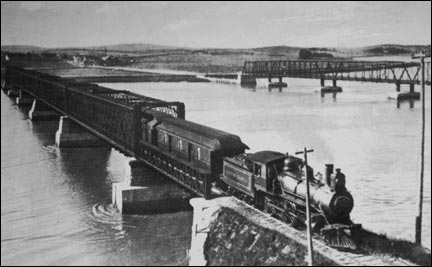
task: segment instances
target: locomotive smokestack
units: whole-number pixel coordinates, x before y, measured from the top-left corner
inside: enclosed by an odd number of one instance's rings
[[[325,175],[326,181],[328,186],[331,187],[331,174],[332,174],[334,169],[334,165],[332,164],[325,164]]]

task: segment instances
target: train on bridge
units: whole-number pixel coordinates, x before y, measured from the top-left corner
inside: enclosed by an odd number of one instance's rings
[[[294,156],[273,151],[262,151],[254,153],[244,153],[249,147],[241,141],[240,137],[226,132],[185,120],[184,104],[179,102],[168,102],[124,91],[114,90],[93,84],[79,83],[35,71],[12,67],[8,67],[2,75],[2,90],[20,90],[19,95],[26,95],[44,103],[53,109],[74,121],[127,155],[142,161],[195,193],[208,199],[215,196],[211,189],[221,189],[294,226],[304,225],[306,203],[305,176],[314,177],[314,169],[305,166],[301,159]],[[318,174],[310,182],[312,206],[312,221],[315,231],[350,231],[353,224],[349,218],[354,205],[354,199],[345,186],[345,176],[337,169],[333,174],[333,165],[327,165],[325,177]],[[356,245],[348,239],[342,246],[352,248]]]

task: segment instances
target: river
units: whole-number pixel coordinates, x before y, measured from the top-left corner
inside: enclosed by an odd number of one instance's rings
[[[366,228],[394,237],[413,240],[418,186],[417,182],[420,172],[420,102],[416,102],[413,109],[406,103],[397,108],[395,101],[388,99],[388,95],[394,93],[396,85],[349,82],[337,82],[345,90],[334,99],[328,94],[323,100],[318,93],[319,80],[297,79],[286,79],[289,87],[280,92],[276,90],[269,92],[264,80],[260,80],[256,89],[246,89],[236,85],[209,83],[126,83],[102,84],[115,89],[126,90],[170,101],[183,101],[186,106],[186,119],[239,135],[252,151],[273,150],[292,153],[306,146],[315,150],[307,157],[315,171],[324,172],[324,163],[333,163],[347,175],[347,186],[354,196],[355,204],[352,219]],[[111,182],[122,180],[127,175],[128,159],[113,149],[57,149],[54,144],[54,135],[58,126],[57,122],[29,122],[27,114],[28,108],[19,108],[2,92],[1,100],[1,265],[183,265],[187,263],[186,252],[190,244],[191,212],[181,212],[169,214],[109,217],[94,211],[100,205],[111,201]],[[427,87],[427,107],[425,185],[423,229],[424,245],[430,248],[431,218],[430,87]],[[154,176],[153,171],[146,169],[142,175]]]
[[[1,92],[1,265],[8,265],[187,265],[187,250],[190,245],[192,218],[192,211],[187,211],[168,214],[132,216],[111,216],[109,212],[101,212],[99,208],[111,202],[111,183],[124,180],[130,174],[129,159],[113,149],[100,148],[96,149],[60,149],[55,146],[54,135],[58,127],[58,121],[32,122],[28,120],[28,108],[18,108],[5,94]],[[156,173],[148,169],[138,175],[149,176],[140,178],[154,179]]]
[[[346,174],[348,188],[355,196],[355,205],[352,215],[353,220],[368,229],[394,237],[403,239],[414,240],[414,225],[417,205],[418,181],[420,175],[421,123],[421,101],[414,102],[414,108],[410,108],[408,103],[402,103],[398,110],[395,100],[388,99],[389,95],[395,95],[395,84],[387,84],[351,82],[337,82],[345,90],[334,99],[329,94],[322,99],[317,91],[319,87],[319,80],[283,78],[289,85],[281,92],[277,89],[268,92],[266,79],[260,80],[256,89],[246,89],[234,84],[152,83],[154,84],[130,83],[101,84],[112,88],[130,91],[170,101],[183,101],[186,106],[186,119],[238,135],[251,148],[250,152],[270,150],[292,153],[305,147],[315,149],[307,158],[315,170],[324,173],[324,164],[333,163]],[[425,182],[423,216],[423,244],[430,249],[431,223],[431,144],[430,132],[431,98],[430,87],[427,87],[426,109]],[[402,86],[402,91],[409,91],[408,86]],[[416,86],[417,92],[421,88]]]

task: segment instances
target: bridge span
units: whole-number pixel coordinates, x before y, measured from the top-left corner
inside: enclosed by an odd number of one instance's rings
[[[61,148],[63,141],[69,142],[74,141],[74,146],[86,146],[95,140],[95,136],[118,150],[125,155],[138,159],[198,195],[207,198],[211,197],[211,183],[213,178],[211,174],[184,162],[180,161],[169,153],[165,153],[149,143],[142,141],[148,130],[143,128],[143,121],[149,121],[150,111],[157,111],[160,115],[185,120],[185,105],[181,102],[169,102],[137,94],[127,91],[121,91],[87,83],[80,83],[32,70],[28,70],[16,67],[7,67],[2,74],[2,89],[10,96],[17,96],[16,103],[20,105],[31,104],[32,108],[29,114],[31,120],[60,119],[59,128],[56,134],[56,144]]]
[[[256,78],[268,78],[270,83],[273,78],[279,78],[279,83],[282,83],[282,77],[321,79],[321,86],[324,86],[325,80],[332,80],[335,87],[337,80],[383,83],[392,83],[396,84],[396,90],[400,91],[400,84],[410,84],[410,91],[414,91],[414,84],[420,84],[421,63],[412,62],[390,61],[342,61],[320,60],[298,60],[296,61],[245,61],[241,76],[241,84],[246,85],[256,85]],[[431,85],[431,77],[430,62],[425,63],[425,70],[426,76],[425,80],[427,85]]]

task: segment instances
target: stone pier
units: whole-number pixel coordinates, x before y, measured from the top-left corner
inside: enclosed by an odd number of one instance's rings
[[[113,197],[112,204],[116,206],[118,210],[125,214],[151,214],[170,213],[187,210],[191,210],[189,203],[191,195],[174,185],[172,186],[163,185],[159,186],[154,185],[150,187],[142,186],[132,186],[121,183],[113,183],[112,188],[112,193]]]
[[[321,88],[321,97],[322,97],[326,96],[324,95],[329,93],[333,94],[333,98],[336,98],[337,93],[341,93],[343,91],[341,87],[337,86],[326,86]]]
[[[89,132],[82,126],[76,123],[66,116],[61,116],[60,118],[59,127],[56,133],[55,138],[55,142],[58,147],[105,147],[110,146],[106,142]]]
[[[32,105],[32,107],[29,112],[29,116],[30,120],[34,121],[37,120],[50,120],[57,119],[61,116],[60,115],[59,113],[55,111],[50,107],[40,100],[36,99],[34,99]]]
[[[240,84],[244,86],[256,86],[257,84],[256,78],[253,76],[245,75],[241,75],[240,80]]]
[[[277,82],[271,82],[271,78],[269,78],[269,82],[268,86],[270,91],[273,88],[279,88],[281,92],[282,87],[283,88],[286,88],[287,87],[287,83],[283,82],[282,79],[284,77],[279,77],[279,81]]]
[[[9,88],[7,91],[7,95],[10,97],[19,97],[20,91],[19,89],[15,89]]]
[[[320,93],[321,91],[321,97],[322,97],[326,96],[324,95],[329,93],[333,94],[333,98],[336,98],[337,93],[341,93],[343,91],[342,88],[343,87],[337,86],[337,79],[332,79],[332,86],[325,86],[325,77],[321,75],[320,80],[321,88]]]
[[[164,177],[160,174],[147,167],[143,162],[137,161],[131,161],[128,166],[130,169],[130,177],[119,183],[112,183],[112,204],[116,206],[118,210],[125,214],[154,214],[178,212],[192,209],[189,202],[193,195],[173,182]]]
[[[22,90],[19,90],[19,95],[16,99],[16,104],[20,106],[27,105],[32,105],[34,100],[34,99],[31,95],[27,93]]]
[[[409,92],[407,92],[399,93],[396,98],[396,99],[398,102],[407,101],[411,101],[420,100],[421,96],[421,93],[419,92],[415,92],[415,84],[409,84]],[[400,92],[400,83],[398,83],[396,84],[397,88],[397,92]]]

